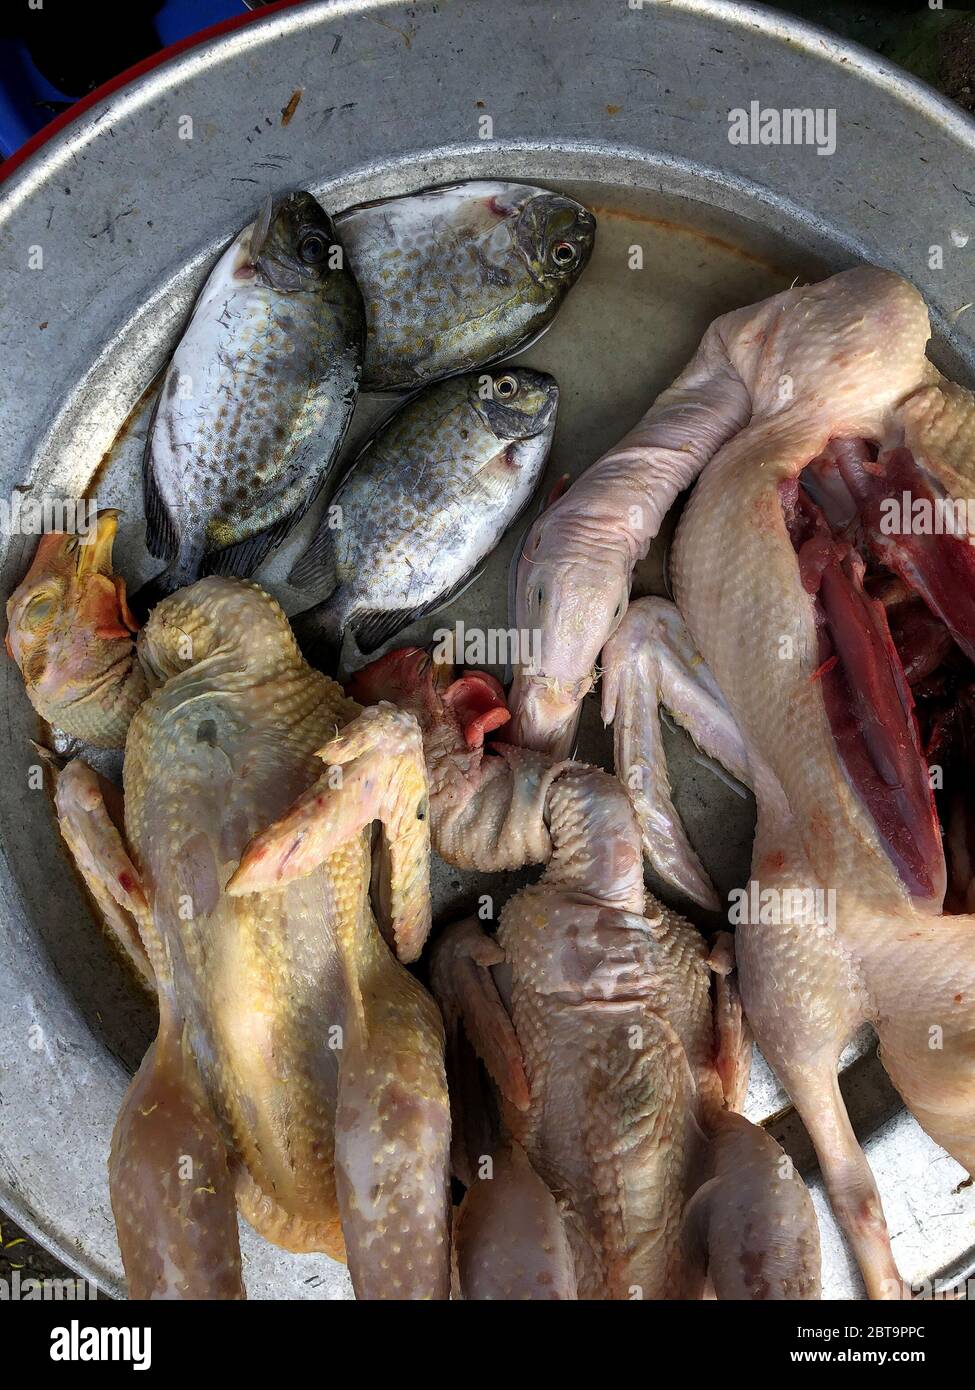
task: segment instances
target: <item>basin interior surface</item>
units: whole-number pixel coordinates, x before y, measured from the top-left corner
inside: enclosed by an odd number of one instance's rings
[[[647,161],[626,148],[593,150],[568,139],[426,150],[305,184],[333,213],[361,201],[462,178],[505,177],[569,192],[596,212],[599,230],[593,260],[550,331],[517,359],[556,376],[562,392],[555,442],[538,501],[564,473],[573,478],[630,428],[684,364],[716,315],[858,261],[854,239],[824,220],[757,199],[744,187],[675,162]],[[10,950],[41,951],[82,1023],[70,1037],[46,1023],[48,1000],[39,992],[18,995],[17,1066],[33,1070],[45,1106],[23,1105],[0,1150],[0,1202],[77,1268],[113,1293],[123,1286],[104,1169],[111,1129],[125,1085],[153,1033],[153,1009],[105,941],[47,808],[8,851]],[[229,215],[197,235],[191,225],[164,272],[145,277],[139,296],[119,305],[111,337],[67,371],[21,471],[23,485],[34,497],[87,494],[122,512],[115,562],[132,589],[160,567],[146,554],[140,480],[142,455],[158,374],[215,255],[241,223]],[[911,1280],[967,1271],[975,1234],[975,1189],[960,1186],[966,1174],[928,1139],[902,1108],[874,1054],[871,1036],[862,1035],[844,1056],[843,1086],[853,1121],[877,1174],[900,1269]],[[716,773],[681,732],[665,731],[676,806],[721,894],[747,881],[753,817],[751,797]],[[860,1280],[829,1211],[808,1140],[772,1074],[756,1057],[747,1114],[770,1125],[810,1183],[822,1228],[825,1297],[862,1297]],[[449,607],[401,632],[395,645],[427,644],[439,630],[462,622],[470,634],[508,628],[511,564],[537,502],[502,542],[474,584]],[[245,1276],[251,1297],[350,1297],[346,1271],[323,1256],[295,1256],[273,1249],[242,1228]],[[435,930],[490,898],[495,917],[510,894],[536,874],[471,875],[434,864]],[[4,672],[10,778],[27,798],[48,796],[29,788],[29,771],[38,761],[31,738],[65,746],[31,711],[15,673]],[[327,500],[327,493],[286,544],[255,577],[292,613],[317,597],[291,589],[284,578]],[[610,767],[611,742],[599,719],[598,695],[587,698],[577,754]],[[334,480],[396,398],[363,396]],[[666,549],[673,521],[638,568],[633,593],[666,593]],[[948,333],[931,347],[936,362],[966,384],[972,384],[967,342]],[[13,536],[4,555],[4,593],[24,574],[34,538]],[[289,185],[288,168],[262,169],[253,191],[255,207],[266,192]],[[150,181],[127,225],[138,255],[139,224],[154,220]],[[120,758],[73,747],[117,779]],[[662,893],[708,931],[721,922]],[[486,663],[502,679],[505,667]]]

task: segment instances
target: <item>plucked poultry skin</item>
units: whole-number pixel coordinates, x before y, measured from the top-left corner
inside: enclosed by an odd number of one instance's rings
[[[816,1298],[819,1291],[819,1235],[809,1194],[774,1140],[731,1109],[742,1100],[749,1064],[725,936],[714,951],[719,980],[717,1019],[713,1018],[708,952],[697,930],[645,893],[639,825],[620,782],[601,770],[483,741],[486,728],[500,727],[506,716],[500,689],[491,677],[468,671],[457,680],[416,649],[393,653],[357,674],[353,687],[359,698],[388,698],[415,714],[425,736],[433,844],[448,861],[492,866],[518,857],[547,862],[542,879],[505,904],[495,940],[472,919],[450,927],[435,946],[431,980],[447,1023],[455,1117],[455,1170],[470,1186],[459,1213],[456,1250],[462,1297],[471,1298],[700,1298],[706,1274],[720,1298]],[[462,1073],[465,1039],[485,1064],[496,1089],[501,1120],[497,1134],[484,1137],[483,1102]],[[491,1174],[477,1180],[484,1158],[491,1159]]]
[[[387,842],[388,935],[402,959],[417,956],[429,927],[427,794],[420,737],[412,718],[385,706],[362,713],[335,683],[303,662],[281,608],[255,585],[213,576],[157,605],[139,639],[139,657],[153,691],[132,720],[126,747],[124,836],[108,814],[93,775],[81,762],[69,764],[58,785],[58,814],[83,873],[134,920],[159,997],[160,1031],[125,1099],[115,1130],[110,1167],[112,1199],[130,1292],[133,1297],[242,1297],[236,1206],[262,1235],[285,1248],[347,1257],[358,1297],[446,1298],[449,1282],[447,1167],[449,1124],[440,1015],[432,999],[395,958],[369,907],[370,823],[381,819]],[[308,829],[304,851],[267,883],[228,885],[245,845],[304,795]]]
[[[884,506],[899,497],[966,499],[975,474],[975,406],[971,394],[943,379],[925,357],[929,320],[920,294],[896,275],[864,266],[727,315],[712,324],[691,364],[621,445],[591,470],[603,478],[602,509],[637,498],[643,550],[675,496],[701,475],[678,527],[670,562],[675,603],[737,726],[759,810],[751,876],[790,907],[775,922],[743,922],[736,935],[742,996],[756,1039],[794,1101],[817,1149],[834,1208],[853,1246],[872,1297],[898,1297],[903,1289],[893,1260],[877,1188],[850,1125],[835,1076],[838,1056],[858,1025],[869,1019],[879,1036],[881,1058],[906,1103],[930,1135],[970,1171],[975,1171],[975,927],[970,916],[942,916],[947,875],[928,767],[924,686],[911,687],[905,669],[931,675],[945,643],[918,664],[876,586],[899,582],[903,598],[943,630],[954,653],[951,680],[966,680],[972,649],[973,552],[967,533],[928,536],[881,526]],[[544,708],[523,682],[515,711],[516,730],[529,744],[555,743],[576,707]],[[557,620],[542,617],[542,667],[555,660],[562,689],[581,677]],[[569,577],[550,577],[546,602],[571,612],[579,605]],[[812,900],[810,889],[836,904],[828,915],[794,906]],[[558,508],[552,511],[539,549],[556,545]],[[613,622],[603,621],[589,644],[598,650],[612,634]],[[680,720],[695,733],[695,699]],[[625,557],[631,539],[609,546]]]
[[[125,581],[112,572],[112,551],[117,528],[117,512],[107,509],[99,513],[93,534],[87,537],[55,531],[42,536],[29,571],[7,601],[6,651],[21,670],[29,700],[40,715],[66,734],[103,748],[122,748],[130,720],[147,693],[145,677],[135,655],[133,635],[139,626],[128,609]]]

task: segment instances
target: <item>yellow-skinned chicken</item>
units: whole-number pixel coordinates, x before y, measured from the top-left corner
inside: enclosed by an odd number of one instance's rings
[[[113,931],[159,993],[160,1030],[126,1096],[115,1130],[110,1163],[111,1196],[131,1296],[229,1298],[243,1296],[235,1209],[268,1239],[286,1248],[347,1258],[356,1294],[366,1298],[446,1298],[449,1284],[448,1175],[449,1120],[440,1016],[432,999],[399,962],[418,955],[430,925],[427,793],[420,732],[413,718],[386,706],[364,712],[302,659],[281,608],[254,584],[211,576],[159,603],[139,637],[137,667],[149,693],[129,724],[124,767],[124,830],[110,812],[107,785],[78,759],[59,776],[56,801],[61,830]],[[228,886],[245,846],[298,798],[305,811],[302,851],[257,881]],[[371,822],[382,822],[382,930],[370,906]],[[67,629],[84,593],[69,583],[54,596],[54,630]],[[124,719],[131,687],[117,684],[116,730]],[[10,640],[15,653],[27,649],[19,631]],[[61,553],[51,537],[44,558]]]

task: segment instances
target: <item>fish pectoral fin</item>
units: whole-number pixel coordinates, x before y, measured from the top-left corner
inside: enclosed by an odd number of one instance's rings
[[[131,859],[122,834],[111,815],[107,803],[114,789],[81,759],[74,759],[57,775],[55,805],[60,831],[85,882],[100,910],[104,924],[114,942],[148,987],[154,992],[157,982],[143,941],[151,928],[151,914],[140,876]]]
[[[270,526],[239,542],[215,551],[207,551],[201,567],[201,575],[218,575],[226,577],[249,578],[261,565],[273,549],[280,545],[300,520],[313,498],[309,498],[307,502],[298,509]]]
[[[389,861],[389,907],[392,935],[399,959],[407,961],[417,958],[430,928],[429,860],[430,848],[429,803],[424,754],[419,726],[413,717],[384,702],[365,710],[318,752],[329,770],[295,801],[283,817],[250,840],[226,889],[232,895],[273,890],[314,871],[339,847],[377,819],[383,824]]]
[[[334,532],[328,523],[329,517],[323,516],[317,531],[305,550],[294,563],[288,575],[288,583],[297,588],[312,588],[326,597],[336,586]]]
[[[177,557],[179,550],[179,536],[177,526],[168,509],[159,489],[147,452],[143,467],[143,495],[146,526],[146,542],[149,553],[155,558],[172,562]],[[155,423],[155,411],[148,431],[150,440]]]

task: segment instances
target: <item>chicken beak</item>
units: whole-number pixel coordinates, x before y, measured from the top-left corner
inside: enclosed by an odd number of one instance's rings
[[[114,508],[99,512],[94,533],[87,535],[77,547],[76,556],[76,576],[80,581],[92,574],[111,574],[112,552],[118,526],[118,512]]]

